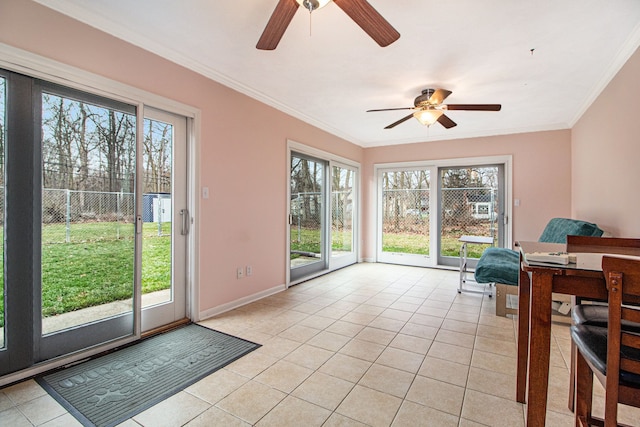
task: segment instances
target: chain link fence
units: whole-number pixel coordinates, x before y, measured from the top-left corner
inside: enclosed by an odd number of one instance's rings
[[[73,243],[89,241],[114,240],[132,236],[135,216],[135,202],[133,193],[123,192],[111,192],[83,191],[63,189],[42,189],[42,222],[44,226],[42,237],[42,244],[65,243]],[[143,195],[143,222],[147,223],[151,222],[157,224],[158,236],[168,236],[171,230],[171,195],[163,193],[151,193]],[[4,219],[4,186],[0,186],[0,225]],[[90,228],[87,224],[94,224]]]
[[[353,221],[353,204],[352,195],[353,193],[350,189],[345,191],[336,191],[332,192],[332,252],[352,252]]]
[[[497,189],[485,187],[468,187],[464,188],[442,188],[442,235],[452,238],[457,238],[461,235],[471,235],[491,237],[497,240],[497,218],[498,206]]]
[[[441,193],[441,214],[440,229],[441,255],[456,256],[459,246],[458,238],[463,235],[471,235],[491,237],[496,241],[498,237],[497,208],[497,189],[485,187],[467,187],[463,188],[442,188]],[[383,251],[420,254],[428,255],[429,251],[430,225],[430,189],[389,189],[382,192],[383,227]]]
[[[291,229],[291,250],[292,254],[310,256],[321,253],[321,229],[322,207],[322,196],[321,192],[307,192],[305,193],[296,193],[292,194],[291,205],[291,216],[292,220]]]
[[[133,193],[125,192],[109,192],[83,191],[63,189],[42,189],[42,219],[43,227],[42,244],[67,243],[74,243],[90,241],[101,241],[114,240],[133,237],[135,213],[135,199]],[[165,235],[171,227],[162,227],[162,225],[171,222],[171,196],[162,194],[144,194],[143,198],[144,206],[143,218],[144,222],[153,222],[158,224],[158,235]]]
[[[459,237],[460,233],[495,237],[497,230],[496,224],[497,218],[497,189],[484,188],[448,188],[442,189],[442,227],[443,235]],[[423,234],[428,232],[429,220],[429,213],[430,191],[423,189],[391,189],[383,191],[383,232],[394,233],[408,233]]]
[[[395,233],[428,234],[429,220],[429,200],[430,194],[429,190],[421,189],[391,189],[384,190],[382,195],[383,199],[383,233]]]
[[[293,193],[291,203],[291,214],[292,218],[291,233],[292,252],[306,255],[310,253],[317,254],[321,253],[322,205],[322,192],[307,192],[305,193]],[[353,223],[352,214],[353,204],[351,191],[337,191],[331,193],[331,210],[332,250],[348,252],[352,250],[352,231]]]

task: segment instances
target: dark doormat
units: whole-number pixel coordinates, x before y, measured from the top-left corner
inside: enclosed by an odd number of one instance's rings
[[[194,324],[152,337],[114,352],[53,373],[36,378],[37,382],[85,426],[114,426],[141,412],[254,350],[261,345]]]

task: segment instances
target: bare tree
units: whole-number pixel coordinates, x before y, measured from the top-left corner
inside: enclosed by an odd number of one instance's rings
[[[42,142],[44,166],[43,175],[43,182],[46,187],[61,188],[73,188],[74,182],[74,162],[72,152],[72,144],[75,134],[73,124],[70,119],[72,115],[72,103],[65,103],[65,98],[47,94],[43,94],[43,128],[48,129]]]
[[[147,119],[145,121],[144,158],[144,192],[160,192],[171,193],[171,164],[172,142],[172,133],[173,129],[170,124]]]
[[[121,191],[134,192],[135,152],[135,130],[134,117],[128,114],[111,110],[107,110],[106,115],[92,116],[98,134],[100,151],[105,154],[106,160],[107,186],[106,190],[112,192],[117,192]]]

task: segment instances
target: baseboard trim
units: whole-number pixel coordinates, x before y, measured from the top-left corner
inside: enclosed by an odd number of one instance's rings
[[[199,312],[199,320],[202,321],[237,308],[259,300],[286,290],[286,286],[283,284],[265,290],[227,303]]]

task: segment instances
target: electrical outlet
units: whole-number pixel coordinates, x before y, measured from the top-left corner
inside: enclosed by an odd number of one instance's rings
[[[244,269],[242,267],[238,267],[237,270],[237,279],[240,279],[244,277]]]
[[[249,265],[247,266],[246,267],[246,275],[247,277],[252,276],[252,271],[253,273],[252,267],[253,266]]]

